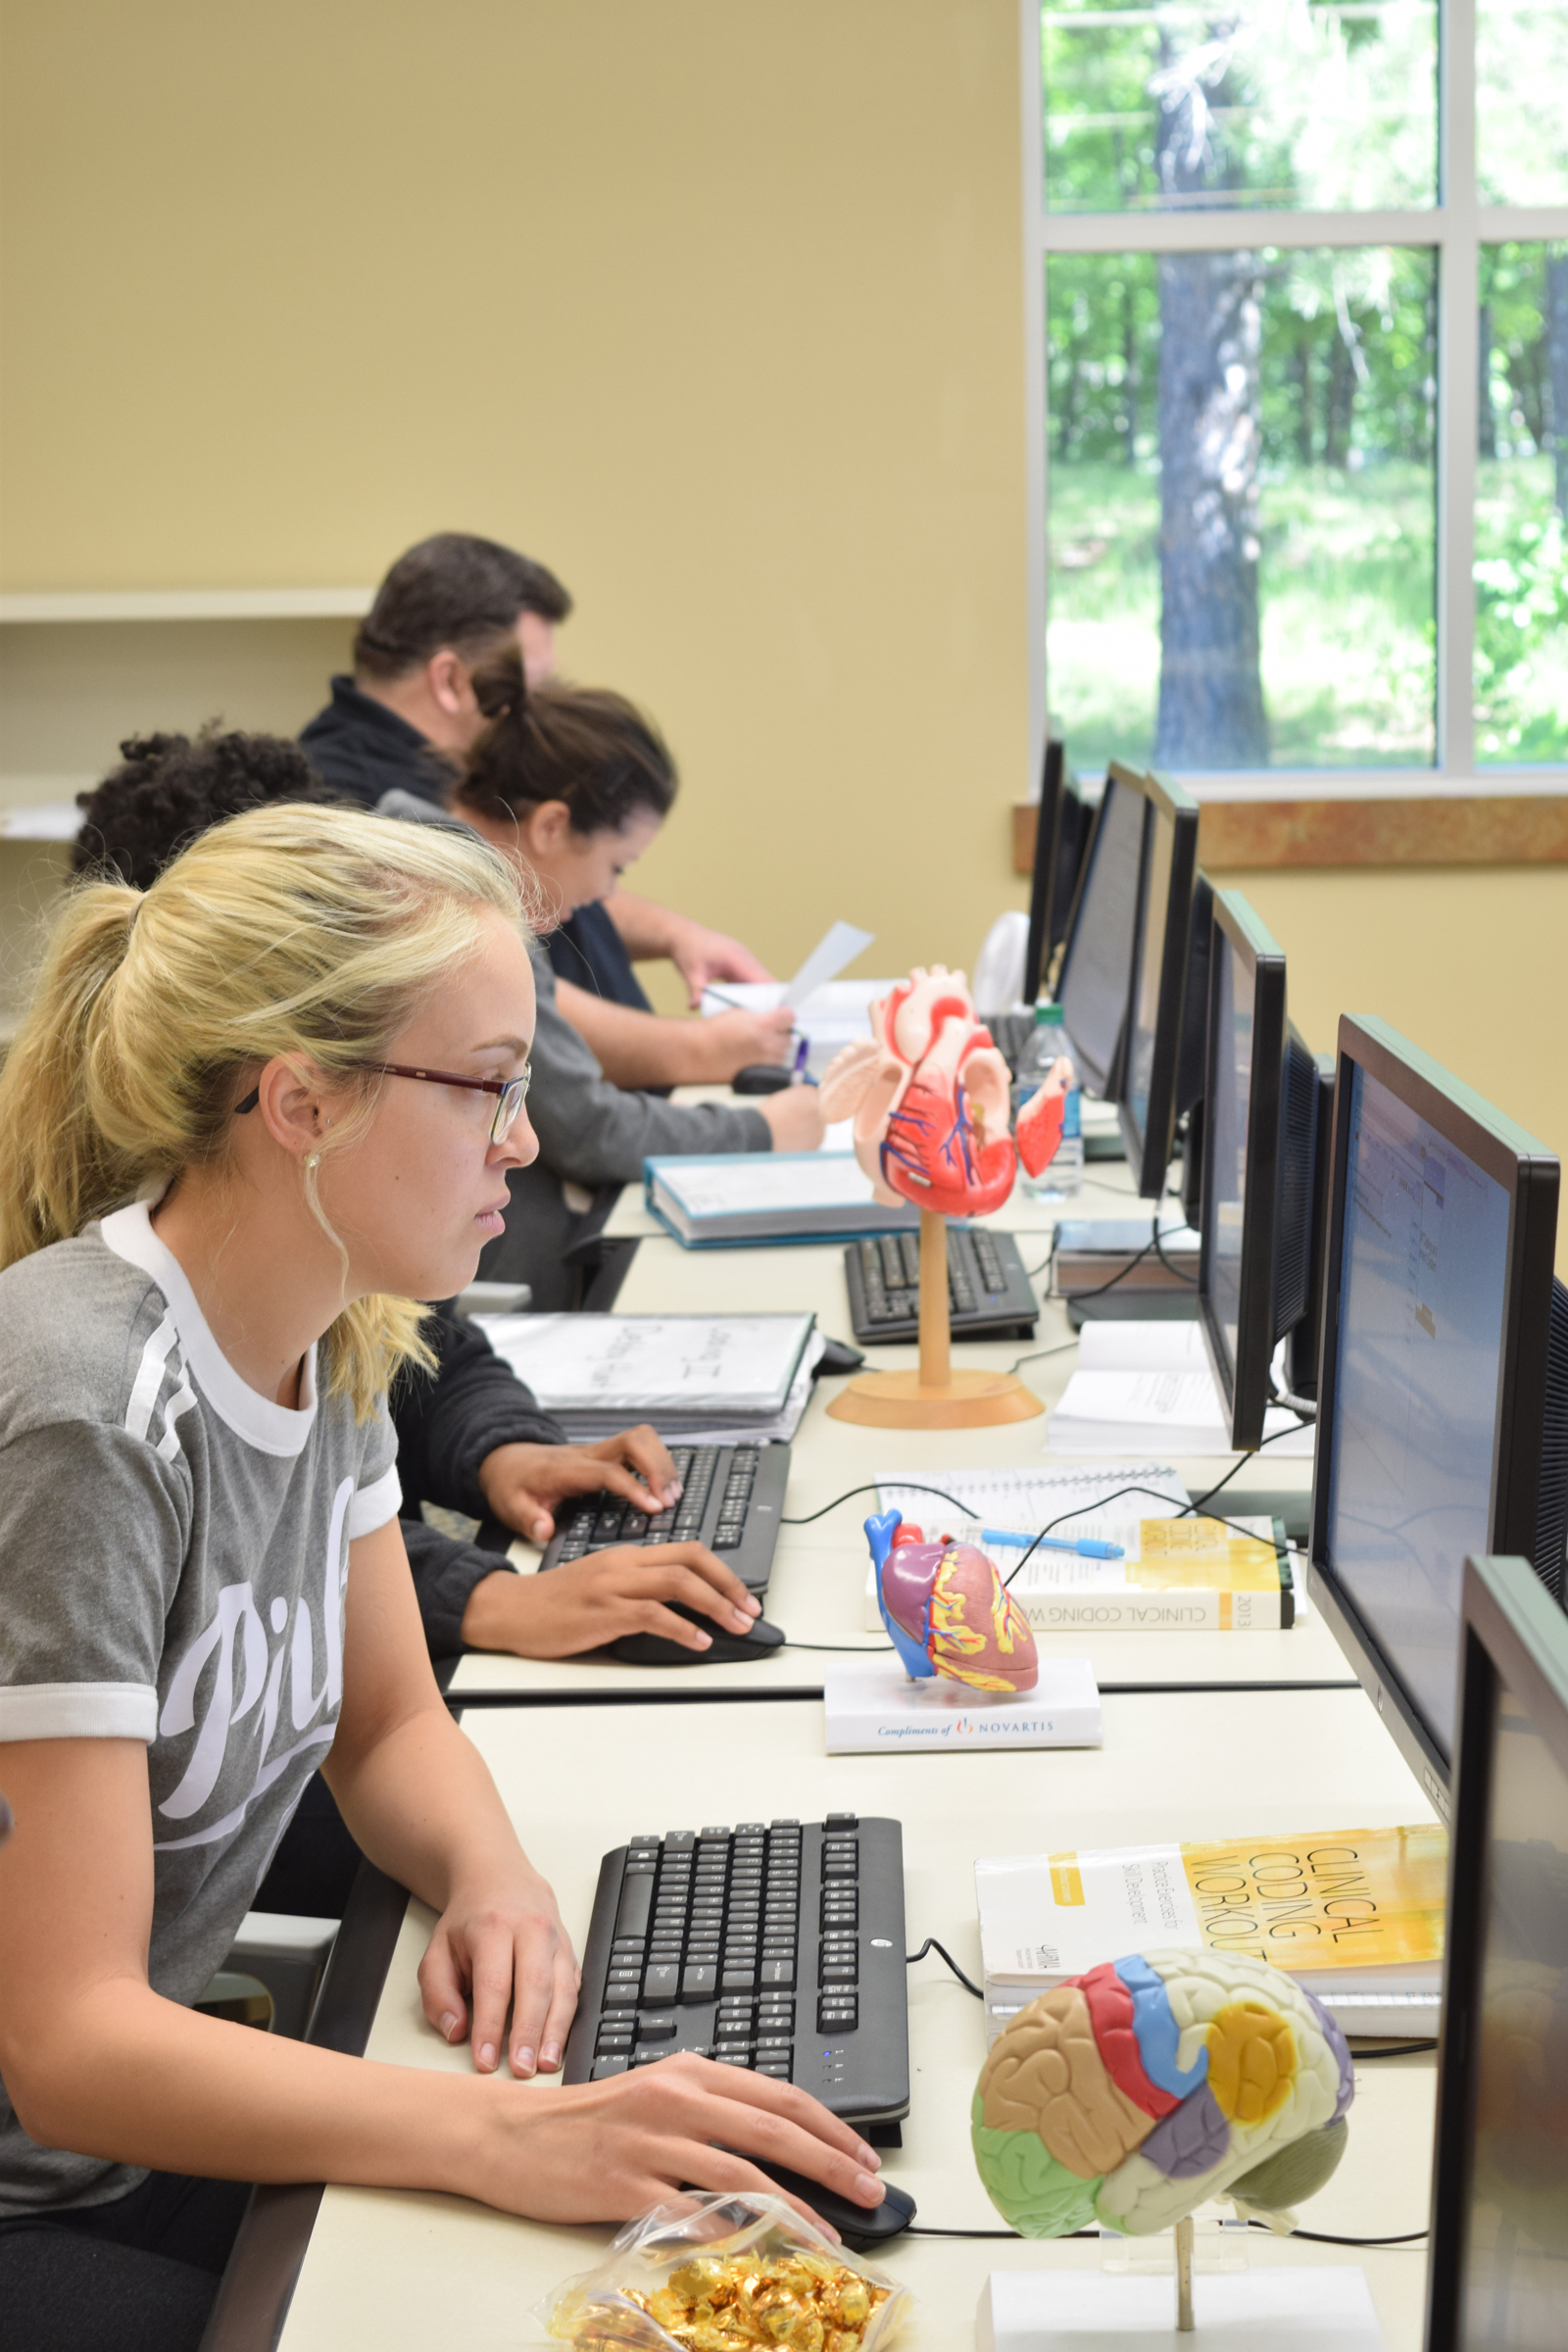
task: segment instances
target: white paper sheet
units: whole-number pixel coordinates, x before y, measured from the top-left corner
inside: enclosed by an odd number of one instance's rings
[[[831,927],[785,987],[780,1001],[793,1009],[800,1007],[812,993],[837,977],[848,964],[873,943],[875,935],[839,919]]]
[[[710,1412],[730,1422],[738,1415],[780,1413],[796,1378],[813,1318],[808,1314],[626,1316],[545,1314],[473,1319],[547,1411],[608,1413],[657,1420],[662,1409],[688,1415]]]

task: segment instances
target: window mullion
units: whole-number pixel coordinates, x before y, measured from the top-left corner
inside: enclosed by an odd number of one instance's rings
[[[1440,80],[1440,158],[1443,238],[1439,260],[1437,599],[1438,673],[1438,767],[1446,776],[1471,776],[1475,769],[1473,576],[1479,424],[1479,213],[1476,177],[1476,0],[1445,0],[1441,28]]]

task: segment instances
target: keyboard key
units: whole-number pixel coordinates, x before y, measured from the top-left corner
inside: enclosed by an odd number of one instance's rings
[[[726,1992],[736,1992],[754,1990],[757,1984],[757,1969],[754,1963],[733,1964],[725,1963],[720,1976],[720,1989]]]
[[[642,1987],[644,2000],[651,2005],[673,2002],[677,1996],[680,1971],[677,1963],[662,1963],[649,1966],[644,1972]]]
[[[823,1985],[834,1984],[854,1984],[858,1978],[858,1965],[853,1959],[843,1961],[830,1959],[824,1956],[819,1966],[819,1981]]]
[[[681,1999],[688,2003],[710,1999],[717,1986],[717,1968],[712,1963],[689,1963],[681,1974]]]
[[[792,2078],[791,2058],[787,2055],[779,2057],[757,2058],[754,2069],[759,2075],[767,2079],[788,2082]]]
[[[632,2053],[632,2065],[638,2068],[656,2063],[671,2054],[669,2046],[662,2041],[637,2043]]]
[[[628,2070],[631,2061],[627,2055],[617,2053],[594,2059],[590,2080],[595,2082],[607,2080]]]
[[[793,1958],[767,1957],[760,1963],[760,1982],[763,1989],[793,1990],[795,1985],[795,1963]]]
[[[643,2011],[637,2021],[638,2032],[644,2041],[651,2041],[672,2038],[676,2033],[678,2020],[674,2010]]]

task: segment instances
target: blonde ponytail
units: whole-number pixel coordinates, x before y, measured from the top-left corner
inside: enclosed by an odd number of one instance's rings
[[[486,907],[523,928],[518,885],[508,864],[475,837],[329,807],[280,805],[251,810],[204,834],[143,893],[104,880],[76,886],[57,918],[32,1003],[0,1075],[0,1267],[78,1232],[92,1219],[172,1179],[183,1168],[223,1158],[240,1077],[277,1054],[296,1054],[359,1090],[359,1102],[323,1150],[338,1148],[362,1131],[381,1086],[355,1065],[384,1058],[431,990],[478,952]],[[410,1300],[372,1295],[345,1308],[324,1337],[325,1386],[367,1416],[401,1359],[433,1360],[418,1334],[424,1310]],[[318,1215],[314,1175],[306,1174],[307,1199]]]

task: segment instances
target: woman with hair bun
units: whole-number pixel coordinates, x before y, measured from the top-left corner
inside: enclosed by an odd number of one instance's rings
[[[578,1974],[552,1893],[527,1862],[486,1771],[437,1694],[396,1522],[399,1484],[383,1397],[396,1365],[421,1353],[419,1300],[462,1289],[499,1222],[506,1179],[535,1149],[523,1102],[535,1010],[514,875],[479,842],[328,808],[261,808],[209,831],[142,892],[105,880],[68,894],[30,1010],[0,1077],[0,1738],[16,1831],[0,1859],[0,2302],[8,2347],[196,2345],[251,2181],[319,2180],[446,2190],[547,2220],[622,2219],[683,2183],[763,2186],[752,2150],[872,2205],[881,2198],[869,2150],[802,2091],[694,2058],[543,2095],[502,2079],[559,2068]],[[307,1778],[320,1764],[364,1851],[438,1914],[419,1979],[425,2019],[446,2041],[471,2043],[474,2074],[375,2065],[201,2016],[191,2006],[224,1957]]]
[[[475,667],[472,686],[488,723],[470,751],[449,808],[511,860],[545,928],[612,893],[619,876],[655,836],[675,797],[674,768],[657,732],[624,698],[604,690],[525,683],[520,655],[514,649]],[[531,1113],[541,1147],[537,1163],[512,1172],[506,1235],[485,1250],[483,1278],[530,1283],[536,1310],[582,1303],[570,1282],[623,1184],[638,1182],[646,1156],[815,1149],[825,1133],[814,1087],[797,1085],[752,1102],[681,1104],[611,1082],[590,1046],[558,1006],[556,977],[542,945],[534,944],[533,968],[538,1006]],[[381,810],[429,818],[432,811],[388,795]],[[647,1023],[652,1016],[627,1010],[624,1020]]]

